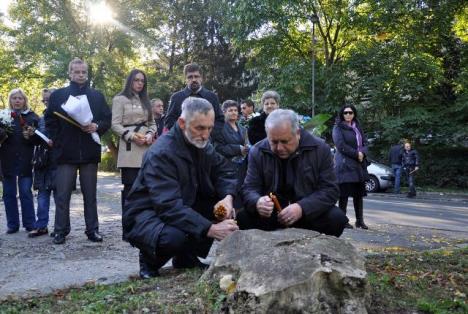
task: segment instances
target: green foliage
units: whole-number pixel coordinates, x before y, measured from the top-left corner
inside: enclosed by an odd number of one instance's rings
[[[101,156],[101,163],[99,163],[99,171],[108,172],[116,172],[118,171],[117,166],[117,161],[113,156],[111,153],[103,153]]]

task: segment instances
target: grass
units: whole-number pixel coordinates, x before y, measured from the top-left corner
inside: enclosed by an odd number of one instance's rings
[[[0,313],[129,313],[133,312],[144,313],[212,313],[220,310],[225,296],[218,288],[197,281],[201,274],[199,270],[182,272],[173,270],[164,270],[161,277],[150,280],[131,280],[123,283],[110,285],[88,285],[83,287],[57,291],[49,296],[4,301],[0,303]],[[421,253],[410,253],[373,256],[367,258],[367,268],[372,298],[369,313],[467,313],[468,309],[466,296],[467,290],[468,248],[463,249],[450,249]]]

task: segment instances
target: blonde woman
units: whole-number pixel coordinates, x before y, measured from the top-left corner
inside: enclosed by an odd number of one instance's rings
[[[30,138],[33,127],[37,127],[39,117],[28,107],[28,98],[22,89],[13,89],[9,94],[8,98],[12,116],[14,120],[13,126],[6,139],[2,144],[0,148],[0,158],[2,161],[1,165],[4,178],[3,181],[3,199],[5,207],[7,222],[7,234],[15,233],[19,231],[20,224],[18,203],[16,197],[18,187],[21,207],[22,225],[28,232],[34,230],[35,220],[35,216],[32,189],[32,166],[31,162],[33,153],[34,145]]]

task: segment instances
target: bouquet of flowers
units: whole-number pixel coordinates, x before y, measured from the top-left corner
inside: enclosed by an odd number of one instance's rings
[[[74,96],[70,95],[66,103],[62,105],[62,109],[72,118],[82,126],[88,126],[92,121],[93,117],[88,100],[87,95]],[[101,144],[99,135],[96,131],[91,134],[92,139],[99,145]]]
[[[6,133],[11,133],[13,132],[13,128],[14,118],[13,118],[11,110],[7,109],[3,109],[1,110],[0,111],[0,145],[8,138],[8,134]]]
[[[299,121],[299,125],[300,123],[301,128],[305,128],[305,127],[307,124],[311,119],[311,117],[310,116],[302,115],[298,115]]]
[[[12,113],[10,109],[4,109],[0,110],[0,128],[2,128],[8,133],[12,133],[13,131],[13,125],[14,119],[12,115]]]

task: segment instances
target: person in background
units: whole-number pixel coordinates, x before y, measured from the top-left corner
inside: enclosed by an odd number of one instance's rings
[[[260,115],[253,118],[250,123],[250,127],[248,129],[248,135],[250,143],[253,145],[267,137],[266,136],[265,125],[265,121],[268,115],[275,110],[279,108],[280,102],[280,98],[279,94],[275,91],[270,90],[265,92],[262,96],[261,101],[263,107],[263,111]]]
[[[338,237],[341,235],[348,220],[343,212],[335,206],[339,193],[333,166],[333,159],[329,146],[320,139],[300,128],[297,114],[291,110],[278,109],[269,114],[265,122],[267,137],[252,147],[249,156],[247,175],[241,190],[245,208],[238,213],[237,218],[240,229],[250,229],[273,230],[290,227],[307,229]],[[278,203],[274,204],[274,197]]]
[[[146,74],[142,71],[134,68],[129,74],[125,82],[123,90],[113,99],[112,112],[112,130],[119,138],[119,148],[117,162],[117,166],[121,171],[121,179],[124,187],[121,193],[122,215],[124,214],[124,202],[136,178],[141,166],[143,155],[153,142],[156,131],[156,125],[153,118],[153,113],[147,91],[147,79]]]
[[[35,140],[39,144],[35,146],[32,162],[33,162],[33,188],[38,191],[37,196],[37,217],[33,231],[29,232],[28,237],[32,238],[48,234],[48,228],[50,204],[50,198],[53,191],[54,201],[56,196],[55,189],[55,184],[56,164],[53,153],[50,148],[54,145],[50,139],[47,143],[42,139],[35,135]],[[50,96],[55,89],[46,89],[48,88],[42,90],[42,101],[45,107],[47,108]],[[46,129],[44,117],[41,117],[38,124],[38,130],[48,137],[48,133]]]
[[[34,128],[37,126],[39,118],[34,112],[30,110],[27,97],[23,90],[18,88],[11,91],[8,97],[9,105],[14,121],[10,132],[5,132],[6,137],[0,148],[0,157],[3,176],[3,199],[6,213],[7,225],[7,234],[12,234],[18,232],[20,227],[19,211],[17,197],[18,189],[21,207],[22,225],[28,232],[34,230],[35,218],[35,214],[32,190],[32,167],[31,162],[34,148],[34,144],[31,138]]]
[[[367,195],[365,188],[365,182],[369,177],[367,170],[367,162],[366,157],[368,153],[368,146],[366,137],[361,127],[357,117],[357,109],[352,105],[344,105],[339,111],[333,131],[333,140],[336,147],[335,162],[335,167],[340,190],[339,206],[345,214],[347,210],[348,196],[353,197],[353,201],[356,218],[355,224],[356,228],[368,229],[368,226],[364,223],[363,212],[363,197]],[[353,228],[348,222],[346,228]]]
[[[162,100],[158,98],[156,98],[151,100],[152,111],[157,130],[157,135],[158,137],[162,135],[164,127],[164,117],[165,119],[164,110],[164,104]]]
[[[165,117],[165,124],[164,129],[167,130],[171,129],[178,119],[182,110],[181,105],[184,100],[189,97],[197,97],[205,99],[212,104],[215,114],[215,128],[212,133],[213,135],[224,127],[224,116],[220,107],[218,96],[213,92],[202,86],[203,79],[201,69],[199,65],[195,63],[190,63],[184,66],[184,74],[186,82],[186,86],[184,89],[173,94],[170,99],[167,113]]]
[[[415,149],[412,149],[411,143],[407,140],[404,145],[404,149],[402,155],[402,164],[406,178],[407,178],[409,186],[409,191],[406,197],[415,197],[416,195],[415,181],[414,176],[415,176],[415,172],[419,170],[420,160],[419,155]]]
[[[250,118],[249,118],[255,111],[255,105],[253,101],[249,99],[248,99],[241,101],[241,111],[240,122],[243,126],[247,126],[247,122],[248,122]]]
[[[402,166],[402,159],[403,147],[401,143],[401,142],[397,144],[392,146],[389,151],[389,162],[393,171],[394,177],[395,177],[394,188],[394,193],[399,195],[400,191],[401,174]]]
[[[222,131],[213,137],[213,141],[216,151],[225,157],[237,171],[238,184],[237,190],[238,192],[245,176],[246,168],[247,164],[245,159],[249,151],[250,147],[247,135],[247,130],[239,124],[238,120],[239,114],[237,101],[232,100],[227,100],[222,104],[222,109],[225,116],[225,124]],[[239,209],[242,205],[239,197],[235,197],[234,208]]]
[[[221,240],[239,228],[233,219],[233,198],[236,186],[235,174],[226,159],[216,152],[210,142],[210,135],[215,123],[215,114],[212,106],[207,100],[195,97],[188,97],[182,104],[182,113],[173,128],[153,144],[144,157],[143,164],[125,205],[126,209],[123,221],[125,238],[133,245],[140,249],[140,277],[145,279],[159,275],[158,269],[172,258],[173,268],[203,268],[207,267],[197,258],[207,256],[214,239]],[[225,210],[222,221],[215,222],[213,210],[222,204]]]
[[[83,60],[76,58],[69,63],[68,72],[70,80],[70,86],[58,89],[52,93],[49,99],[49,103],[44,116],[47,130],[53,143],[53,153],[57,161],[55,205],[56,203],[54,234],[53,244],[64,244],[71,229],[70,222],[70,204],[71,194],[76,182],[76,178],[79,170],[80,184],[84,202],[84,213],[86,228],[85,233],[89,241],[102,243],[103,239],[99,231],[99,225],[97,209],[97,178],[98,164],[101,160],[101,146],[93,140],[91,134],[96,132],[100,137],[111,127],[111,112],[103,94],[89,86],[88,75],[88,66]],[[82,96],[86,95],[94,119],[89,125],[78,127],[65,120],[57,115],[67,116],[61,105],[66,103],[70,96]]]

